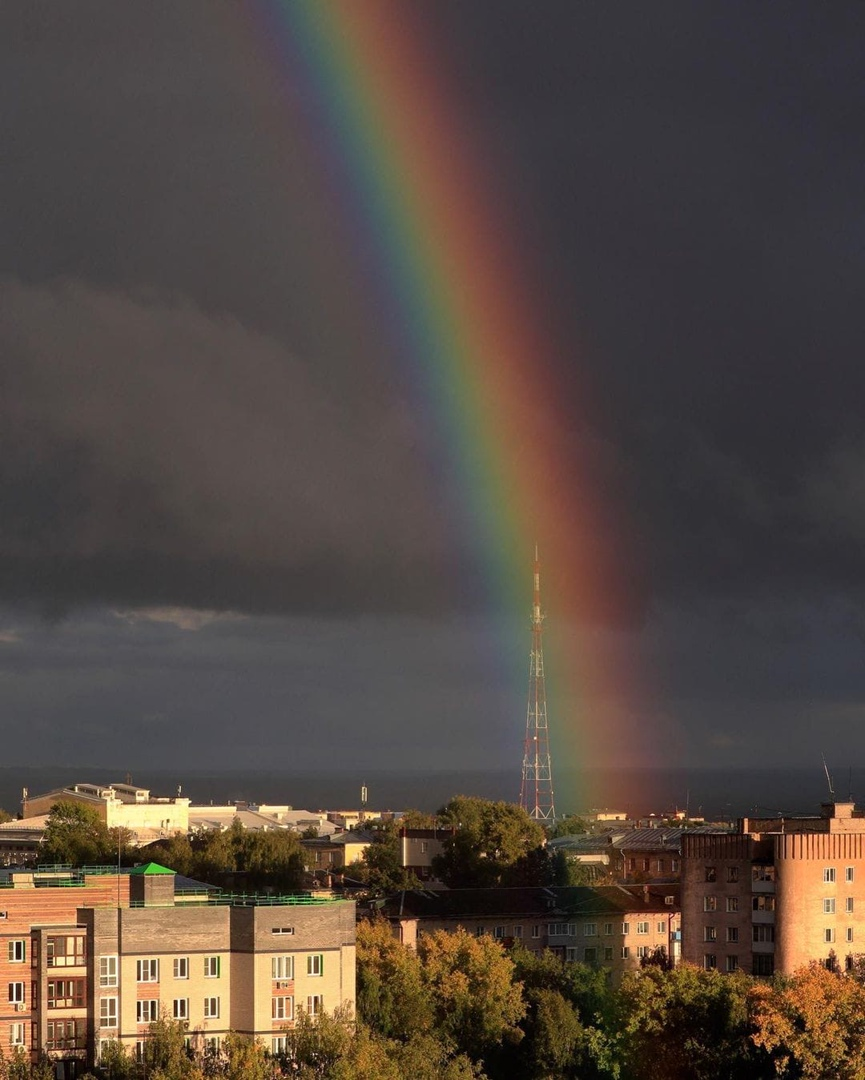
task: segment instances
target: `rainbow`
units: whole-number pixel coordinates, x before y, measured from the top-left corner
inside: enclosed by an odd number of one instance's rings
[[[621,718],[612,672],[604,668],[592,646],[592,635],[562,632],[566,613],[604,611],[613,576],[599,507],[583,472],[573,472],[573,443],[580,435],[580,417],[563,416],[551,357],[562,363],[562,348],[542,326],[521,268],[519,231],[497,206],[484,151],[460,126],[461,107],[440,57],[428,45],[423,6],[380,0],[255,0],[249,22],[257,54],[269,55],[271,64],[290,66],[292,80],[305,84],[304,100],[315,113],[307,123],[324,159],[344,177],[340,198],[346,200],[365,267],[373,266],[377,293],[428,409],[432,410],[448,475],[493,605],[502,598],[526,611],[524,644],[527,651],[533,543],[540,542],[546,603],[558,632],[547,636],[550,709],[554,763],[578,767],[581,761],[614,761],[633,733]],[[556,791],[559,808],[576,809],[595,793]],[[514,746],[521,745],[520,705],[514,712]]]

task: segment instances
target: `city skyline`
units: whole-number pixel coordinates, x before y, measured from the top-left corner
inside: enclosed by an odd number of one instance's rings
[[[330,4],[326,27],[303,28],[285,5],[194,1],[129,10],[102,1],[14,0],[0,10],[0,47],[9,90],[0,100],[9,149],[0,178],[0,342],[5,389],[0,402],[0,701],[5,763],[157,768],[169,747],[177,766],[292,767],[513,768],[518,795],[530,634],[531,545],[541,547],[552,766],[732,766],[862,761],[863,663],[861,327],[863,145],[860,124],[865,16],[855,4],[758,10],[744,3],[650,10],[628,3],[602,9],[550,2],[540,15],[522,3],[418,6],[410,13],[370,0],[355,33],[382,19],[388,36],[318,84],[310,42],[341,42],[349,5]],[[395,60],[385,48],[408,41],[425,67],[405,83],[405,116],[422,116],[429,85],[454,159],[425,174],[433,202],[448,176],[473,181],[464,196],[504,232],[468,254],[508,253],[506,300],[517,330],[541,328],[542,354],[519,357],[536,414],[505,394],[485,431],[477,403],[501,391],[489,354],[436,383],[424,349],[442,353],[440,327],[410,338],[402,328],[411,302],[386,281],[370,239],[394,223],[372,220],[346,145],[359,155],[401,128],[336,127],[327,96]],[[467,293],[491,266],[447,263],[446,284]],[[367,166],[376,182],[399,177],[380,158]],[[468,315],[492,319],[475,297]]]

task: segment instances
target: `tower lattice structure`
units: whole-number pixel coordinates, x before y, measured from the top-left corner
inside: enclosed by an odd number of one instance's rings
[[[544,616],[541,611],[540,592],[540,565],[536,545],[534,564],[529,687],[520,799],[520,805],[534,820],[555,821],[555,812],[551,758],[550,754],[542,639]]]

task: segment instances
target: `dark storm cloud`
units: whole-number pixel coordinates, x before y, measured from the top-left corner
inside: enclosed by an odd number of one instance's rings
[[[435,484],[436,436],[399,379],[404,369],[365,287],[310,140],[303,87],[289,65],[277,76],[242,33],[236,6],[216,0],[134,5],[13,0],[0,8],[0,105],[6,148],[0,179],[0,271],[6,274],[0,330],[4,370],[0,587],[7,599],[235,607],[244,610],[436,608],[449,605],[445,551],[454,546],[453,509]],[[587,473],[591,497],[609,506],[623,590],[620,618],[645,619],[653,601],[698,602],[701,597],[775,598],[861,592],[863,335],[865,16],[860,5],[587,5],[478,2],[427,6],[418,17],[470,135],[487,160],[491,194],[524,244],[526,285],[561,344],[551,364],[572,429],[556,437],[565,471]]]

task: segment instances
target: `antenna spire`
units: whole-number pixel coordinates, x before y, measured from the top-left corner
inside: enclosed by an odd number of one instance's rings
[[[548,730],[542,638],[544,616],[541,609],[540,590],[540,563],[537,542],[534,552],[529,688],[520,799],[520,805],[534,820],[555,822],[555,812]]]

